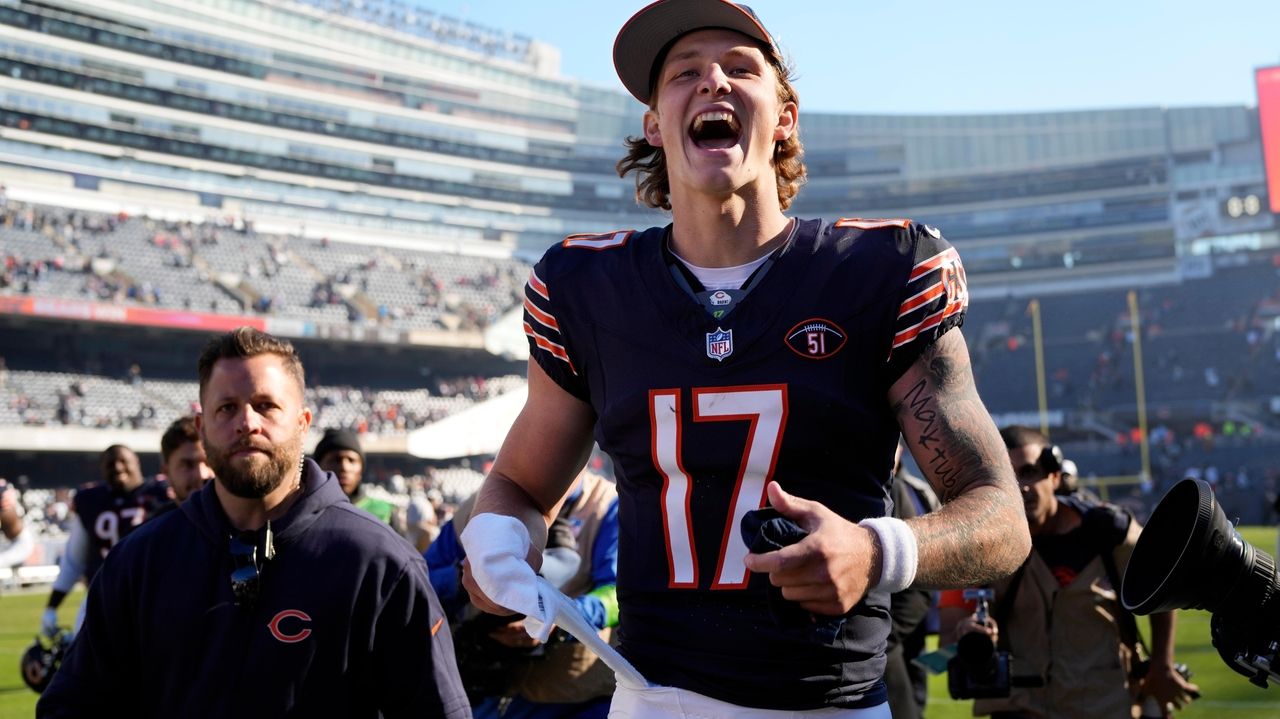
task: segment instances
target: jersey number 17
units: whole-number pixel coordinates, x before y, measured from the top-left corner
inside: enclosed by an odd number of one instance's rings
[[[748,551],[737,528],[747,511],[763,507],[766,486],[773,475],[786,426],[788,407],[786,385],[752,385],[744,386],[693,389],[693,422],[744,421],[751,423],[729,507],[711,589],[740,589],[746,586],[749,574],[743,562]],[[652,460],[663,479],[661,510],[666,537],[670,588],[697,588],[700,582],[690,509],[692,482],[682,463],[683,421],[681,415],[681,389],[650,390],[649,401]]]

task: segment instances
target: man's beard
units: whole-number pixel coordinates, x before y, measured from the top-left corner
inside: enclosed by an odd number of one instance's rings
[[[208,464],[223,487],[233,495],[247,499],[260,499],[279,487],[298,465],[301,454],[302,438],[301,434],[279,445],[273,445],[264,441],[255,442],[249,437],[245,437],[225,449],[212,444],[207,436],[203,438]],[[261,450],[265,461],[254,459],[255,455],[246,455],[237,462],[232,455],[246,447]]]

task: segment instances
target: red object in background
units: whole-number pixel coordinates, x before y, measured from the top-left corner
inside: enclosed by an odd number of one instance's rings
[[[1201,421],[1195,424],[1193,428],[1193,433],[1196,438],[1201,440],[1212,438],[1214,433],[1212,427],[1206,422]]]
[[[1256,74],[1259,119],[1270,208],[1273,213],[1280,214],[1280,66],[1257,69]]]

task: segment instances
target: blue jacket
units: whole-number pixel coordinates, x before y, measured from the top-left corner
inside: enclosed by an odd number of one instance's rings
[[[618,502],[616,498],[609,506],[594,544],[590,549],[592,589],[606,587],[610,589],[605,599],[593,592],[574,598],[582,612],[593,625],[600,629],[616,624],[617,615],[615,595],[612,589],[617,582],[617,563],[619,530],[618,515]],[[428,566],[431,584],[444,606],[448,616],[456,619],[469,602],[466,592],[462,589],[459,569],[466,554],[452,519],[442,527],[438,536],[423,554]],[[579,485],[566,501],[570,503],[575,502],[582,491]],[[587,548],[580,547],[579,551],[585,555]]]
[[[457,671],[447,620],[428,582],[425,564],[414,548],[377,519],[350,504],[334,478],[307,459],[303,495],[285,516],[271,523],[275,557],[261,564],[259,597],[252,606],[236,606],[229,577],[236,565],[229,549],[233,530],[210,482],[180,507],[142,526],[112,551],[89,591],[86,623],[36,709],[39,717],[127,714],[140,717],[470,717],[470,710]],[[263,546],[264,531],[255,538]]]

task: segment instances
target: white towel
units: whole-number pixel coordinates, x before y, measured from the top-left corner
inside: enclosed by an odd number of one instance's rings
[[[543,600],[539,596],[538,578],[527,560],[532,541],[527,529],[521,521],[509,516],[483,512],[471,518],[460,537],[468,559],[472,576],[479,587],[490,600],[506,609],[526,615],[525,625],[531,636],[544,642],[551,630]]]
[[[471,518],[460,538],[469,560],[471,573],[480,589],[496,604],[525,615],[524,626],[530,636],[540,641],[546,641],[553,627],[560,626],[597,654],[614,672],[618,680],[639,688],[652,686],[622,655],[600,638],[595,627],[584,616],[577,604],[534,573],[527,560],[532,541],[524,524],[510,516],[482,513]]]
[[[539,593],[543,608],[547,609],[552,624],[558,625],[590,649],[608,666],[613,670],[618,681],[626,683],[635,688],[653,687],[636,668],[611,646],[600,637],[595,626],[583,615],[579,606],[576,602],[560,592],[544,579],[538,577]],[[526,628],[533,637],[533,629],[526,618]]]

